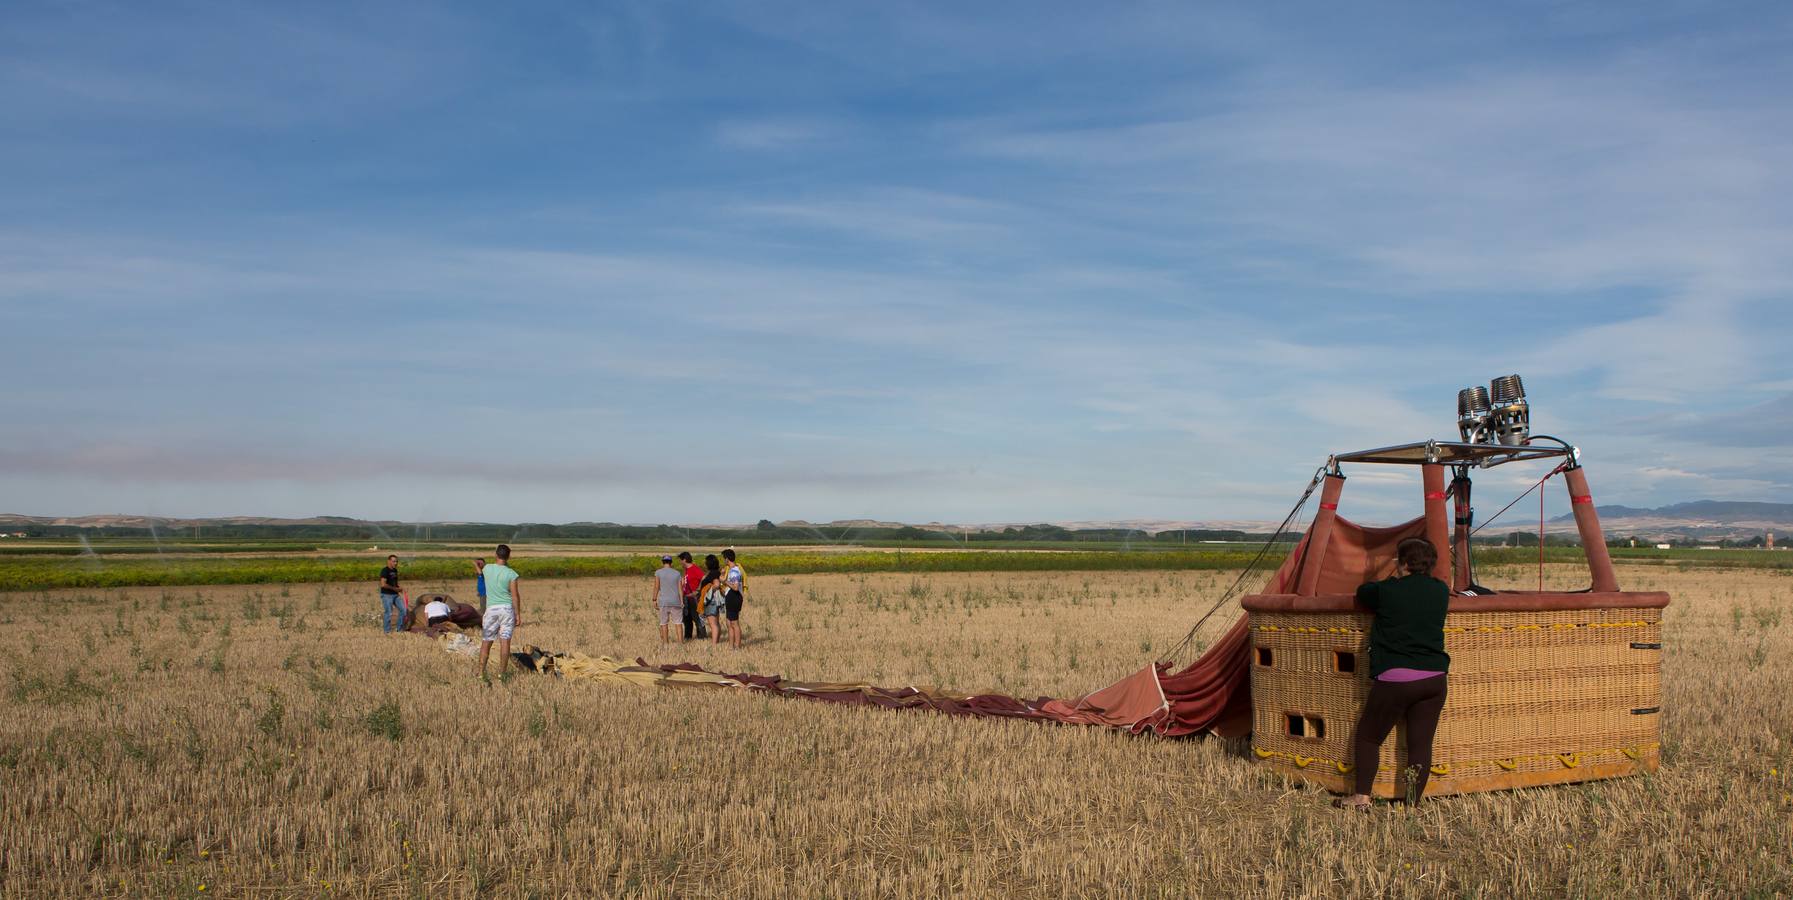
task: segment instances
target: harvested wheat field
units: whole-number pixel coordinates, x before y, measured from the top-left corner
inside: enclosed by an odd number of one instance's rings
[[[816,704],[721,689],[646,688],[523,676],[482,689],[466,660],[421,637],[381,635],[371,586],[127,589],[0,596],[9,645],[0,751],[5,895],[441,896],[1248,895],[1301,896],[1765,896],[1793,892],[1793,621],[1793,578],[1772,572],[1630,566],[1619,571],[1626,588],[1667,590],[1663,767],[1655,777],[1460,797],[1352,816],[1329,808],[1325,793],[1284,784],[1220,741],[1146,739],[1094,729]],[[646,578],[528,583],[527,579],[521,645],[808,678],[1068,696],[1106,685],[1164,650],[1235,576],[1226,572],[767,576],[754,580],[744,650],[657,645]],[[1549,573],[1552,584],[1574,588],[1586,570],[1564,565]]]

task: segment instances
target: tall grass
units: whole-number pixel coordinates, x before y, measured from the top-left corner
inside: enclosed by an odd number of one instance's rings
[[[1455,798],[1354,816],[1330,809],[1323,793],[1286,784],[1222,741],[1161,741],[1098,730],[837,707],[717,690],[652,689],[526,677],[478,688],[467,660],[418,637],[379,635],[372,585],[238,586],[57,591],[0,597],[0,617],[14,649],[0,664],[1,894],[66,896],[1095,896],[1780,896],[1791,892],[1793,633],[1780,611],[1793,602],[1793,579],[1765,572],[1625,566],[1625,586],[1675,594],[1665,617],[1663,770],[1652,777]],[[814,679],[849,678],[1068,697],[1133,671],[1235,575],[1232,571],[778,574],[756,570],[743,651],[657,643],[643,579],[526,580],[523,643]],[[1570,588],[1586,581],[1578,566],[1550,566],[1547,585]],[[417,579],[417,591],[456,586]]]

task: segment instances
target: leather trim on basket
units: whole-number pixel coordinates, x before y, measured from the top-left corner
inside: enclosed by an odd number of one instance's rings
[[[1517,592],[1470,596],[1451,596],[1449,608],[1451,612],[1535,612],[1592,609],[1638,608],[1664,608],[1670,603],[1667,592],[1622,592]],[[1244,597],[1240,605],[1250,612],[1368,612],[1356,606],[1353,594],[1325,594],[1310,596],[1287,594],[1257,594]]]

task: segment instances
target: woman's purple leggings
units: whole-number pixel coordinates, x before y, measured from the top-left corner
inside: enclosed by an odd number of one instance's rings
[[[1434,736],[1446,697],[1447,675],[1441,675],[1410,682],[1374,681],[1354,733],[1354,762],[1355,794],[1370,794],[1377,770],[1381,746],[1398,720],[1404,719],[1406,724],[1407,762],[1414,774],[1408,795],[1417,799],[1422,796],[1430,774]]]

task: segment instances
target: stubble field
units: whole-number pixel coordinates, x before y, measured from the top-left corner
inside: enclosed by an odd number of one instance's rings
[[[1132,896],[1769,896],[1793,892],[1793,621],[1793,577],[1769,571],[1620,567],[1627,589],[1666,589],[1663,770],[1651,778],[1453,798],[1350,817],[1327,807],[1327,794],[1286,784],[1244,759],[1236,742],[1145,739],[1099,730],[815,704],[727,690],[597,684],[525,675],[482,689],[466,660],[419,636],[381,636],[371,589],[333,585],[113,589],[0,595],[0,623],[8,636],[0,726],[0,891],[6,895],[437,896],[1127,895]],[[1110,683],[1167,649],[1235,572],[980,573],[758,576],[753,582],[744,650],[657,644],[645,578],[530,581],[526,558],[523,645],[809,678],[1069,697]],[[1577,587],[1586,569],[1561,565],[1547,574],[1552,586]],[[461,582],[408,586],[462,593]]]

